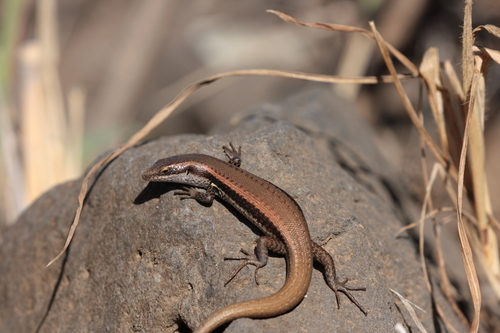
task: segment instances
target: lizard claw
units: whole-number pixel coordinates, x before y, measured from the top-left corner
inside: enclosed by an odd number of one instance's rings
[[[178,195],[181,196],[180,200],[189,199],[195,199],[197,191],[195,188],[191,187],[184,186],[179,190],[174,191],[174,195]]]
[[[232,164],[238,167],[241,165],[241,147],[240,145],[238,149],[235,148],[231,142],[229,144],[230,147],[224,146],[222,147],[225,154],[228,158],[229,159],[228,163]]]
[[[349,280],[347,277],[344,281],[340,281],[336,277],[334,281],[334,286],[333,286],[329,284],[330,288],[334,291],[336,297],[338,309],[340,309],[340,301],[339,292],[340,292],[344,293],[362,312],[366,317],[368,313],[354,297],[350,292],[351,291],[366,291],[366,287],[350,287],[346,286],[346,285]]]
[[[260,268],[264,266],[258,259],[255,254],[252,254],[247,251],[243,249],[239,250],[246,256],[242,257],[227,257],[223,259],[226,260],[241,260],[243,261],[231,275],[227,282],[223,285],[225,286],[231,282],[236,275],[246,266],[248,265],[252,265],[256,267],[254,274],[255,281],[258,286],[259,282],[257,273]]]

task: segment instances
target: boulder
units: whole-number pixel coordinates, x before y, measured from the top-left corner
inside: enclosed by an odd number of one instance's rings
[[[371,143],[369,127],[353,115],[352,107],[332,113],[332,106],[339,100],[326,91],[317,89],[302,93],[285,102],[242,113],[210,135],[182,135],[157,139],[132,148],[103,168],[90,191],[74,238],[66,254],[49,268],[44,267],[61,249],[76,209],[80,179],[58,186],[43,195],[6,231],[0,245],[0,287],[2,298],[0,305],[0,332],[190,332],[213,312],[228,304],[272,295],[283,285],[286,275],[285,259],[274,255],[258,274],[260,285],[255,284],[253,267],[245,267],[229,284],[225,284],[238,263],[223,258],[238,256],[241,248],[251,250],[261,232],[227,204],[217,199],[209,208],[191,200],[181,200],[173,194],[177,184],[146,183],[140,175],[158,159],[185,153],[200,153],[226,159],[220,147],[231,142],[242,147],[242,168],[277,185],[291,195],[301,207],[308,222],[312,239],[323,246],[334,257],[338,276],[350,280],[350,285],[366,287],[366,291],[354,291],[354,296],[368,311],[367,317],[342,294],[339,310],[333,293],[324,282],[321,270],[315,269],[307,296],[295,309],[283,315],[266,319],[239,319],[226,326],[225,332],[394,332],[398,323],[413,333],[419,329],[392,289],[420,307],[415,313],[429,333],[447,331],[437,316],[434,301],[441,307],[450,323],[460,332],[466,331],[436,287],[434,300],[427,289],[415,241],[405,233],[398,235],[405,214],[412,214],[400,204],[407,201],[396,187],[389,188],[391,173]]]

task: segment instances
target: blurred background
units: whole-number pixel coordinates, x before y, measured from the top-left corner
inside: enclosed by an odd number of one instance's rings
[[[188,84],[223,71],[257,68],[292,70],[321,74],[357,76],[388,74],[374,42],[360,35],[324,31],[291,25],[264,11],[268,9],[278,10],[304,21],[342,24],[368,28],[368,20],[374,20],[383,37],[418,65],[425,51],[431,46],[439,48],[440,60],[450,60],[460,74],[461,45],[460,40],[464,2],[453,0],[265,0],[242,1],[200,0],[185,1],[177,0],[1,0],[0,6],[0,229],[15,221],[20,212],[41,194],[56,184],[81,176],[84,169],[100,154],[125,141]],[[168,122],[155,131],[154,136],[188,133],[204,133],[236,112],[259,104],[275,102],[313,84],[303,81],[263,77],[240,77],[221,80],[195,93]],[[357,105],[362,115],[372,123],[378,136],[377,142],[386,158],[411,181],[416,194],[423,194],[418,138],[392,84],[362,86],[352,85],[332,85],[332,89]],[[486,136],[487,172],[494,207],[499,207],[500,181],[496,174],[500,160],[500,151],[494,143],[500,142],[500,70],[498,65],[492,64],[487,83],[487,109]],[[483,0],[473,3],[473,26],[490,23],[500,27],[500,0]],[[486,33],[478,33],[477,44],[499,50],[500,42]],[[419,83],[417,79],[404,82],[415,106],[418,102]]]

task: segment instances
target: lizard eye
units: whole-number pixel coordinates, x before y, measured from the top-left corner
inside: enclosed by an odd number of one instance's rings
[[[161,170],[162,175],[163,174],[168,174],[169,172],[169,168],[167,167]]]

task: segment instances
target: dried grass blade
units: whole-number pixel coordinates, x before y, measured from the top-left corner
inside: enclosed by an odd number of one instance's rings
[[[469,146],[468,153],[470,157],[469,164],[472,174],[472,188],[468,189],[474,194],[474,202],[476,214],[479,224],[480,233],[486,228],[488,223],[485,198],[487,192],[486,185],[486,180],[484,172],[485,164],[484,121],[485,106],[484,101],[485,88],[484,83],[484,76],[481,74],[482,60],[480,56],[475,56],[475,72],[473,77],[475,80],[477,88],[470,90],[470,100],[475,102],[468,108],[473,110],[468,134],[469,140]]]
[[[439,316],[444,322],[451,332],[455,333],[459,333],[459,332],[452,324],[448,319],[445,314],[441,307],[437,302],[436,305],[436,309]],[[466,327],[469,327],[466,322]]]
[[[470,328],[468,320],[462,312],[458,305],[454,296],[456,292],[451,283],[446,271],[444,255],[441,239],[441,226],[445,223],[443,219],[438,223],[432,215],[432,222],[435,241],[435,246],[436,260],[441,278],[440,286],[443,293],[464,326]],[[429,208],[432,208],[432,200],[430,197],[430,191],[438,171],[447,188],[451,187],[445,171],[441,164],[435,163],[432,170],[430,179],[427,186],[426,198],[424,200],[425,203],[429,199]],[[454,328],[440,309],[439,305],[436,304],[441,317],[449,328]],[[424,257],[423,247],[420,250],[421,259]],[[424,171],[426,167],[425,161],[422,161]],[[456,196],[450,196],[453,201],[454,198],[456,203]],[[420,237],[424,237],[422,228],[420,235]],[[450,211],[456,211],[456,208],[450,208]]]
[[[437,160],[447,171],[449,176],[456,181],[458,176],[456,168],[448,163],[435,143],[430,137],[419,118],[414,109],[400,82],[396,78],[394,81],[395,86],[412,121],[422,138],[434,154]],[[377,42],[378,46],[382,53],[383,57],[390,72],[393,78],[396,73],[396,71],[388,53],[384,46],[382,38],[378,32],[373,22],[369,22]],[[436,304],[439,313],[447,325],[452,331],[456,331],[449,321],[447,320],[438,304]]]
[[[462,110],[463,100],[463,93],[461,84],[454,70],[449,61],[445,61],[441,69],[441,81],[443,85],[441,90],[443,97],[444,114],[446,123],[449,148],[449,154],[452,159],[454,164],[458,167],[460,156],[460,152],[463,138],[462,135],[465,125],[464,115]],[[456,198],[452,198],[452,202],[456,202]],[[455,192],[456,188],[453,188],[453,193]]]
[[[373,34],[368,30],[359,27],[349,26],[337,24],[332,24],[313,22],[304,22],[297,19],[289,15],[279,11],[273,10],[267,10],[266,12],[276,15],[286,22],[291,23],[302,26],[332,31],[347,32],[358,32],[362,33],[371,38],[373,38]]]
[[[457,74],[453,66],[449,60],[445,60],[444,63],[443,69],[455,94],[458,98],[460,102],[460,104],[462,104],[465,98],[464,92],[461,84]]]
[[[456,212],[456,209],[453,207],[441,207],[437,209],[434,209],[426,214],[424,218],[426,219],[433,218],[438,214],[444,212]],[[397,233],[396,232],[395,237],[399,236],[401,233],[405,231],[415,227],[419,225],[419,221],[414,222],[403,227],[399,229]]]
[[[435,163],[432,169],[431,174],[427,182],[426,191],[424,199],[422,205],[420,218],[418,222],[420,226],[419,233],[419,249],[422,269],[424,273],[425,281],[429,292],[432,292],[432,287],[428,277],[427,266],[426,267],[424,248],[424,231],[426,211],[428,206],[430,205],[432,187],[436,178],[438,172],[441,166],[441,164]]]
[[[427,165],[425,159],[425,154],[422,154],[422,166],[424,173],[424,180],[426,184],[426,193],[422,207],[422,215],[420,219],[419,247],[420,253],[420,257],[422,262],[423,272],[428,289],[431,294],[433,294],[433,288],[428,276],[424,253],[424,223],[427,217],[424,215],[427,206],[429,210],[433,209],[431,193],[438,171],[445,184],[450,184],[443,166],[438,163],[434,163],[430,177],[428,176],[427,169]],[[470,326],[466,318],[461,311],[452,295],[452,287],[446,272],[442,247],[441,245],[440,230],[441,223],[437,223],[434,217],[433,213],[431,217],[434,232],[436,253],[437,260],[441,277],[441,288],[452,307],[466,328]],[[438,303],[434,303],[435,306],[439,315],[451,332],[458,332],[447,318]],[[425,146],[422,140],[420,139],[423,153],[424,152]]]
[[[365,77],[351,78],[330,76],[326,75],[310,74],[302,72],[258,69],[252,70],[243,70],[227,72],[218,74],[192,84],[183,89],[173,101],[156,113],[144,127],[136,133],[124,144],[117,148],[96,164],[91,169],[85,177],[78,197],[78,201],[79,205],[76,211],[74,219],[69,231],[63,248],[59,254],[46,265],[49,266],[62,256],[70,244],[79,222],[84,201],[86,197],[90,180],[97,173],[100,168],[108,163],[121,154],[126,150],[136,144],[167,118],[193,93],[200,88],[222,78],[236,76],[267,76],[307,80],[311,81],[333,83],[368,83],[391,82],[394,77]],[[397,79],[409,78],[411,76],[405,75],[398,75]]]
[[[481,25],[475,28],[473,31],[474,34],[480,31],[484,30],[488,32],[494,36],[500,38],[500,28],[494,25],[490,24],[485,24],[487,25]]]
[[[425,333],[427,332],[425,328],[419,319],[414,310],[412,305],[416,306],[420,310],[425,312],[425,311],[413,303],[406,299],[400,294],[394,290],[390,289],[400,300],[408,311],[414,322],[417,326],[421,332]]]
[[[429,101],[435,122],[437,126],[441,144],[441,148],[443,152],[449,152],[449,147],[447,133],[446,122],[444,117],[443,102],[443,96],[439,88],[442,86],[440,78],[440,68],[438,50],[435,48],[429,48],[424,55],[423,59],[420,66],[420,73],[423,78],[428,90],[429,97]]]
[[[433,289],[427,273],[424,251],[424,223],[427,216],[425,215],[426,207],[432,208],[431,191],[437,175],[439,173],[445,182],[449,183],[447,180],[446,173],[442,165],[438,163],[434,163],[430,177],[425,179],[426,184],[426,192],[422,206],[420,222],[419,246],[421,262],[427,287],[430,293],[433,293]],[[467,319],[461,311],[452,295],[452,288],[445,268],[443,252],[441,244],[440,231],[440,224],[433,219],[433,225],[436,247],[437,260],[441,277],[441,287],[443,292],[457,315],[463,323],[465,327],[470,327]],[[450,330],[454,332],[457,332],[453,325],[448,321],[440,306],[437,302],[435,305],[441,317]],[[423,158],[423,166],[425,172],[426,170],[426,165]]]
[[[464,176],[468,142],[469,129],[472,118],[474,99],[474,95],[472,95],[469,104],[469,109],[465,127],[464,138],[460,158],[458,174],[458,183],[457,187],[458,191],[457,204],[457,221],[458,231],[461,247],[461,251],[466,275],[473,302],[474,312],[473,318],[469,332],[478,332],[480,320],[481,298],[481,294],[480,287],[469,241],[463,219],[463,204],[464,182]],[[473,76],[473,78],[471,86],[472,90],[476,89],[477,81],[476,76]]]
[[[493,214],[489,195],[488,184],[485,173],[485,153],[484,130],[485,106],[485,82],[486,70],[489,58],[484,59],[482,55],[475,55],[475,69],[473,78],[477,84],[471,90],[471,97],[474,101],[474,105],[470,106],[473,110],[469,134],[469,159],[472,183],[472,188],[474,196],[474,205],[478,223],[480,244],[477,250],[483,258],[481,262],[491,284],[496,292],[498,297],[500,297],[500,270],[497,235],[490,225],[489,217]]]
[[[479,53],[485,56],[487,56],[498,64],[500,64],[500,51],[487,48],[479,46],[474,46],[474,48],[473,49],[475,54]]]
[[[425,142],[425,143],[433,153],[438,162],[446,168],[449,168],[449,173],[452,179],[457,180],[457,172],[453,165],[450,165],[445,157],[422,124],[414,108],[399,79],[398,79],[396,70],[385,45],[386,45],[377,30],[374,23],[370,21],[370,24],[379,48],[381,52],[387,67],[394,81],[394,84],[406,110],[407,111],[412,122],[422,138]]]
[[[348,33],[355,32],[361,33],[370,38],[375,40],[375,38],[372,32],[368,30],[362,28],[337,24],[332,24],[312,22],[304,22],[297,19],[291,16],[278,11],[272,10],[267,10],[268,13],[271,13],[276,15],[286,22],[296,24],[302,26],[332,31],[344,32]],[[405,56],[390,44],[384,41],[385,45],[395,57],[411,72],[412,76],[418,76],[418,68]]]

